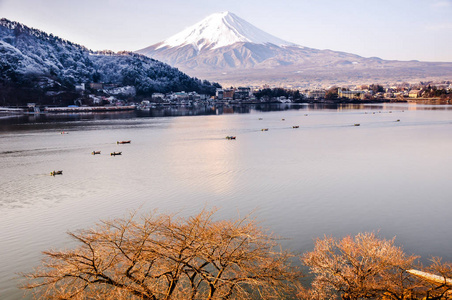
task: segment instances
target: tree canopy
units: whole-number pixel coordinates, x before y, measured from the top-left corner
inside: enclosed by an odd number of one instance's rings
[[[300,298],[309,299],[336,299],[340,298],[344,300],[371,299],[452,299],[452,285],[448,284],[447,278],[452,275],[452,265],[448,263],[443,263],[437,258],[433,259],[433,264],[426,269],[416,262],[418,256],[406,255],[401,248],[395,245],[394,239],[389,240],[377,237],[374,233],[359,233],[355,237],[347,236],[340,240],[332,237],[325,237],[316,241],[314,250],[303,255],[302,260],[305,265],[309,267],[314,278],[310,289],[300,294]],[[438,275],[439,283],[414,276],[407,270],[418,268]]]
[[[197,215],[189,218],[179,218],[174,216],[150,214],[138,220],[135,215],[125,218],[102,222],[95,228],[68,234],[80,244],[76,249],[59,251],[46,251],[44,264],[34,272],[25,276],[30,280],[25,289],[36,289],[36,298],[49,299],[256,299],[281,299],[288,293],[294,293],[300,272],[288,262],[293,256],[290,252],[280,250],[276,239],[271,235],[267,234],[252,220],[247,217],[238,220],[226,221],[213,221],[214,211],[203,211]]]

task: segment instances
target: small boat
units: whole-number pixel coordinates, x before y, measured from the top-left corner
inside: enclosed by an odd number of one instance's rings
[[[268,128],[264,128],[262,129],[260,130],[262,131],[268,131]]]
[[[304,114],[304,116],[308,116],[308,114]]]
[[[360,126],[360,123],[355,123],[354,126]]]
[[[69,133],[65,131],[61,131],[63,132],[60,132],[60,134],[69,134]]]
[[[282,120],[283,121],[285,121],[284,117]]]
[[[263,120],[263,118],[259,118],[259,120]]]
[[[226,139],[231,140],[235,140],[236,138],[236,136],[226,136]]]
[[[293,128],[299,128],[299,126],[297,125],[293,126],[291,127]]]
[[[397,119],[396,122],[400,122],[400,119]]]
[[[49,173],[51,174],[49,175],[53,176],[58,175],[62,175],[63,173],[63,171],[62,170],[56,171],[55,170]]]
[[[129,141],[117,141],[117,144],[130,144],[131,142],[131,140],[127,140]]]
[[[443,286],[451,287],[452,285],[452,278],[448,278],[444,276],[437,275],[413,269],[408,269],[407,272],[420,278],[436,285]]]
[[[101,154],[101,151],[93,151],[91,154],[93,155],[100,154]]]
[[[122,155],[122,152],[112,152],[110,155],[112,156],[121,155]]]

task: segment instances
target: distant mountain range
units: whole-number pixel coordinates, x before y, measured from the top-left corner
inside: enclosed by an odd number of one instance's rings
[[[136,53],[128,52],[115,53],[111,51],[94,52],[84,47],[36,29],[30,28],[22,24],[4,19],[0,19],[0,105],[16,103],[47,101],[55,101],[59,99],[47,99],[46,95],[53,94],[59,94],[64,91],[74,93],[76,84],[91,82],[103,82],[117,85],[134,86],[139,96],[150,96],[153,92],[188,91],[195,91],[202,93],[214,94],[216,87],[209,82],[190,77],[177,69],[166,64]]]
[[[226,85],[258,85],[266,83],[275,84],[286,84],[313,86],[333,84],[344,85],[352,83],[391,83],[407,81],[421,81],[452,78],[452,63],[448,62],[390,61],[377,58],[366,58],[353,54],[328,50],[321,50],[300,46],[275,37],[261,30],[230,12],[212,14],[200,22],[161,42],[137,51],[136,52],[165,62],[193,76],[214,79]],[[376,45],[385,41],[375,41]]]

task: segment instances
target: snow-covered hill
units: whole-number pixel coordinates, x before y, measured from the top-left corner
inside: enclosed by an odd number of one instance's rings
[[[133,85],[139,95],[149,95],[153,92],[164,92],[184,90],[213,94],[216,88],[208,82],[193,78],[166,64],[136,53],[124,52],[115,53],[110,51],[95,52],[66,40],[6,19],[0,19],[0,85],[5,88],[0,88],[0,94],[14,87],[14,91],[27,89],[44,92],[48,90],[73,91],[76,84],[91,82],[99,82],[112,83],[118,85]],[[0,95],[5,98],[4,94]]]
[[[193,76],[218,80],[226,85],[237,84],[288,83],[292,84],[313,82],[318,83],[338,84],[355,81],[363,83],[368,82],[379,82],[421,79],[445,76],[452,76],[452,63],[435,63],[388,61],[377,58],[365,58],[354,54],[328,50],[319,50],[294,44],[275,37],[259,29],[229,11],[211,15],[196,24],[161,42],[140,50],[136,52],[167,63]]]

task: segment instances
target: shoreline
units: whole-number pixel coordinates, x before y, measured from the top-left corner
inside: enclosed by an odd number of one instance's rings
[[[0,107],[0,116],[29,115],[41,115],[67,113],[90,113],[103,112],[107,113],[112,112],[135,111],[141,109],[136,105],[129,105],[125,106],[93,106],[71,107],[46,107],[42,110],[36,108],[32,111],[27,107]],[[361,104],[396,103],[400,103],[426,105],[452,105],[451,100],[432,98],[421,98],[419,99],[407,99],[400,101],[396,101],[393,99],[371,100],[324,100],[326,99],[318,100],[308,100],[297,102],[284,103],[278,102],[223,102],[211,103],[215,106],[236,105],[263,105],[286,104],[329,104],[327,105],[336,104]],[[187,107],[187,105],[181,104],[171,104],[167,106]]]

